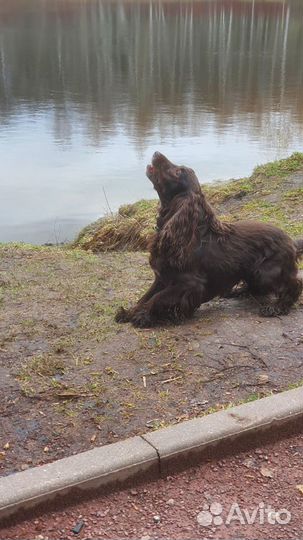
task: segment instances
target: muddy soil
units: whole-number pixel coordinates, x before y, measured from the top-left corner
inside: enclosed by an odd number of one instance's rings
[[[0,441],[0,474],[5,475],[82,451],[213,411],[243,401],[247,401],[301,384],[303,379],[303,301],[286,317],[266,319],[259,316],[257,302],[251,298],[236,300],[221,299],[200,307],[193,320],[179,326],[146,330],[137,330],[128,325],[119,326],[114,323],[113,315],[119,305],[133,302],[148,286],[152,278],[146,255],[141,253],[115,253],[95,255],[75,250],[12,245],[0,247],[0,412],[1,418]]]

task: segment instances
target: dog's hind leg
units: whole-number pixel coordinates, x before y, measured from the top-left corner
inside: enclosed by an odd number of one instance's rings
[[[280,293],[276,302],[273,307],[276,315],[284,315],[288,314],[291,308],[298,300],[302,292],[303,288],[303,284],[302,280],[296,277],[292,277],[283,288]]]
[[[286,270],[285,267],[281,273],[280,278],[273,282],[274,284],[272,290],[267,291],[276,294],[276,301],[272,303],[262,306],[260,311],[261,315],[270,317],[288,314],[291,308],[297,301],[302,293],[303,287],[302,280],[298,278],[298,274],[296,264],[292,265],[290,264]]]

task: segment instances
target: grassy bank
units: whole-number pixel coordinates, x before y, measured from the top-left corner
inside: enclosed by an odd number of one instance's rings
[[[243,219],[259,219],[263,221],[269,221],[279,226],[293,236],[303,235],[303,220],[302,216],[303,198],[303,153],[295,153],[289,158],[259,166],[255,169],[250,177],[226,182],[203,185],[203,190],[221,218],[228,221]],[[137,203],[121,206],[117,214],[103,218],[82,230],[76,240],[75,245],[86,250],[90,250],[96,253],[110,251],[141,251],[147,249],[149,240],[153,234],[158,204],[157,200],[142,200]]]

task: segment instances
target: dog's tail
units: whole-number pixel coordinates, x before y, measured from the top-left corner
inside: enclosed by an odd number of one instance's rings
[[[298,258],[303,257],[303,238],[295,241],[295,245],[297,250],[297,254]]]

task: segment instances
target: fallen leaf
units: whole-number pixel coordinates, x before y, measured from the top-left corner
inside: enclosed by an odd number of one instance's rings
[[[261,467],[260,471],[262,476],[268,478],[273,478],[274,474],[272,473],[274,472],[269,469],[265,467]]]
[[[43,451],[46,453],[50,452],[49,451],[49,447],[47,446],[45,447],[44,447]]]
[[[91,443],[95,442],[97,436],[96,432],[95,434],[93,434],[90,440]]]
[[[10,447],[10,445],[8,441],[3,447],[4,450],[8,450]]]
[[[260,374],[257,378],[258,385],[259,384],[261,385],[265,384],[264,385],[268,383],[269,381],[269,376],[266,374]]]
[[[299,492],[300,490],[300,492],[303,496],[303,485],[297,485],[296,487]]]

